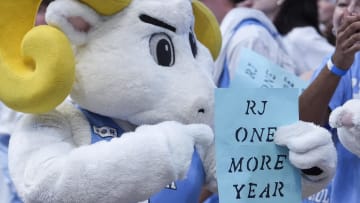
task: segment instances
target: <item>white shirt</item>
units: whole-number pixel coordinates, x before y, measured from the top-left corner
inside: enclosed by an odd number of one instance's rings
[[[318,66],[322,64],[322,60],[328,55],[334,51],[334,46],[333,46],[311,26],[307,26],[305,27],[301,27],[295,28],[291,31],[284,37],[284,41],[289,55],[295,60],[299,67],[296,71],[297,74],[301,74],[305,72],[315,70]]]
[[[280,35],[274,36],[263,26],[254,24],[242,26],[237,30],[235,34],[232,33],[235,27],[243,20],[249,18],[255,19],[267,27],[272,32],[277,33],[276,29],[270,20],[260,11],[254,9],[244,8],[234,8],[225,17],[221,25],[221,30],[223,38],[223,44],[221,52],[216,62],[216,67],[214,73],[214,77],[215,81],[218,81],[224,65],[225,57],[227,57],[229,71],[231,80],[234,75],[238,62],[241,51],[245,47],[251,49],[267,58],[271,61],[279,65],[290,72],[294,72],[297,68],[295,61],[291,59],[287,53],[282,37]]]

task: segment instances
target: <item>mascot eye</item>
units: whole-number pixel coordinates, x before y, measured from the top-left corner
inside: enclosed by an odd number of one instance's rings
[[[193,33],[191,31],[189,34],[189,40],[193,56],[196,57],[197,55],[197,50],[198,52],[197,48],[197,45],[195,37]]]
[[[173,65],[175,61],[175,57],[174,46],[170,38],[167,34],[163,33],[158,33],[151,36],[150,41],[150,52],[157,64],[161,66],[166,66],[168,67]]]

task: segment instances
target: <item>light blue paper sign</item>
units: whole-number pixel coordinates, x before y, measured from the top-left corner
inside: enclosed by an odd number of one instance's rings
[[[216,98],[215,107],[215,129],[217,172],[220,203],[301,203],[301,188],[299,170],[293,167],[289,161],[288,152],[287,148],[278,146],[273,143],[274,134],[277,127],[293,123],[298,120],[298,89],[290,88],[272,89],[260,88],[227,88],[222,89],[218,88],[215,93]]]
[[[308,86],[308,82],[305,81],[296,76],[296,75],[285,70],[278,65],[272,62],[263,56],[247,48],[243,48],[240,54],[238,63],[240,63],[236,69],[235,76],[231,82],[230,87],[246,87],[279,88],[299,88],[301,92],[304,89]]]

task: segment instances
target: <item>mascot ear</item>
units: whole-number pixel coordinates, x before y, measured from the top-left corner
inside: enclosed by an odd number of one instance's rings
[[[70,43],[64,34],[55,28],[50,26],[45,26],[33,27],[35,19],[41,0],[1,0],[0,7],[0,76],[0,99],[8,106],[14,110],[29,113],[40,113],[50,111],[63,101],[67,96],[71,90],[74,79],[74,58]]]
[[[221,38],[221,32],[216,18],[213,14],[204,4],[197,0],[192,1],[193,8],[193,12],[195,17],[195,32],[197,37],[199,41],[207,47],[210,51],[214,60],[216,60],[221,48],[222,39]]]
[[[85,4],[89,5],[92,8],[99,13],[103,15],[112,15],[120,11],[128,6],[131,2],[131,0],[79,0]]]
[[[84,4],[77,1],[55,1],[50,4],[47,9],[46,16],[46,20],[48,24],[59,28],[70,40],[72,44],[77,45],[82,45],[88,42],[88,35],[92,28],[96,26],[100,21],[100,15],[91,8]]]
[[[83,45],[87,43],[88,39],[88,35],[92,28],[97,26],[96,25],[102,20],[99,14],[104,15],[111,15],[116,13],[127,7],[131,2],[131,0],[81,0],[79,1],[56,1],[50,4],[47,10],[46,15],[46,20],[48,24],[53,26],[58,27],[68,36],[73,45]]]

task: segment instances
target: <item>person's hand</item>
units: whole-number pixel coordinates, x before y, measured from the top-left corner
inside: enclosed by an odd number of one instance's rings
[[[335,52],[332,57],[333,64],[340,68],[346,70],[350,68],[353,63],[355,54],[357,52],[360,50],[360,15],[349,14],[346,10],[342,18],[342,22],[337,32],[336,47]]]

